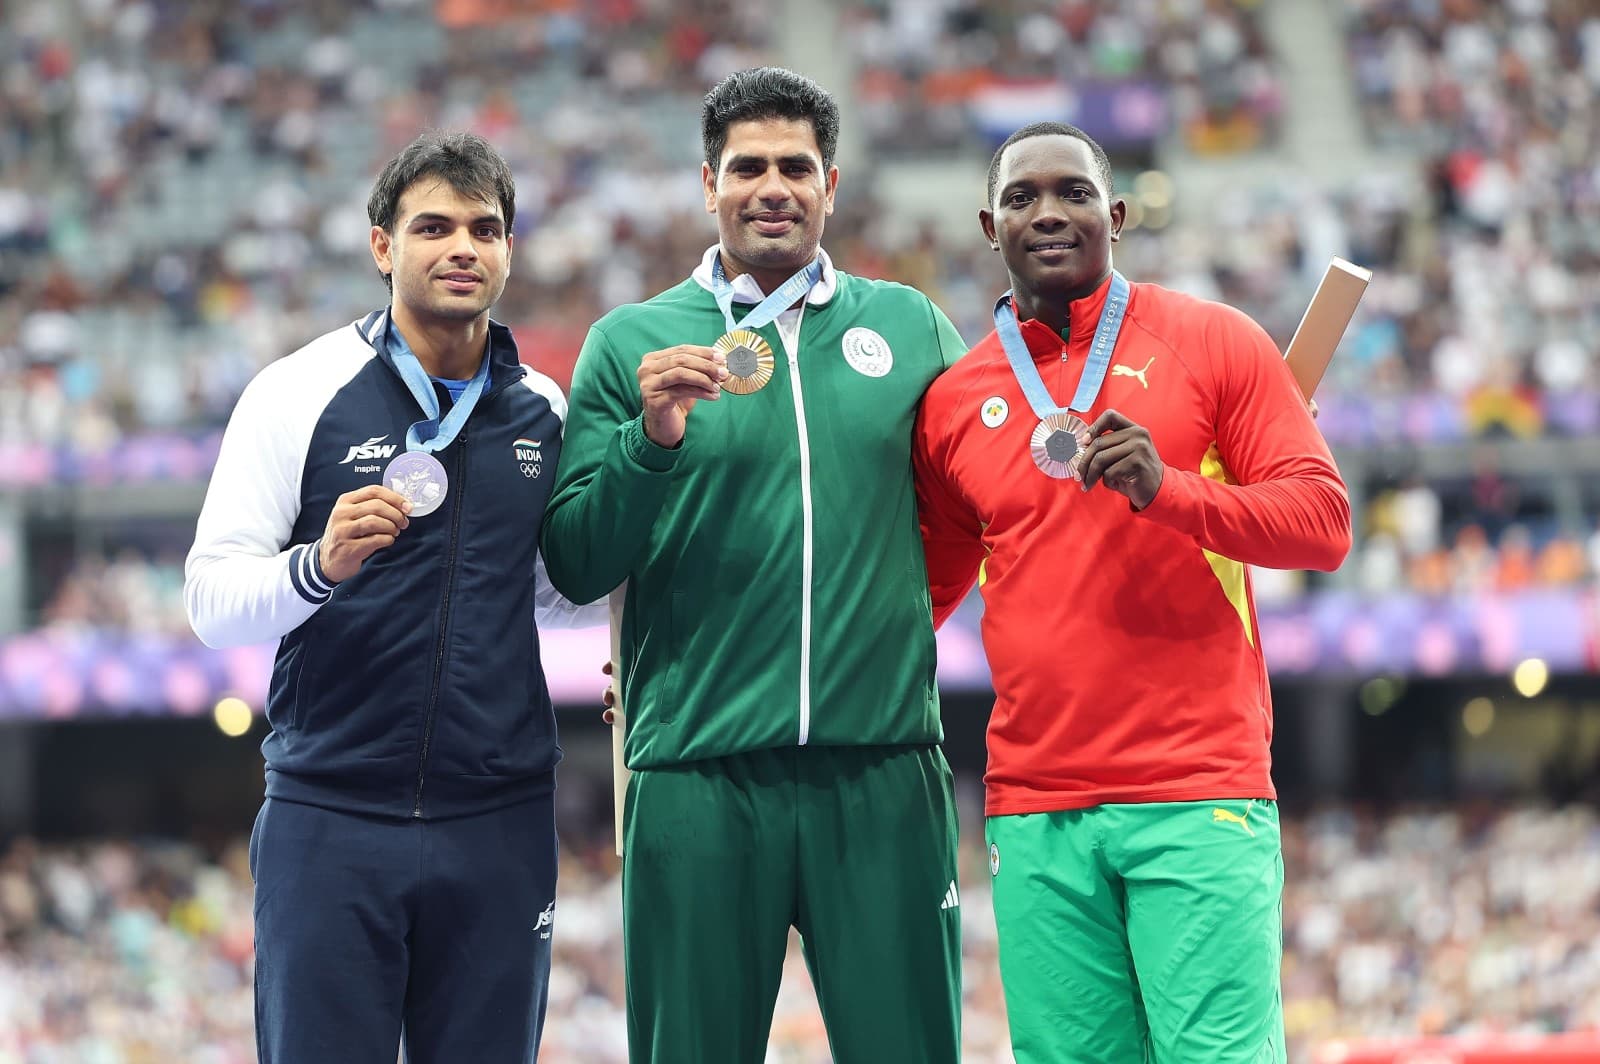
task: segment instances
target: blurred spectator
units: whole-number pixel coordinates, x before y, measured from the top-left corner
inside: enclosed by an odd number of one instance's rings
[[[42,848],[22,839],[0,858],[0,1062],[113,1064],[184,1060],[204,1064],[243,1064],[255,1060],[252,1035],[250,885],[242,845],[231,846],[214,865],[191,847],[167,843],[96,843],[63,848]]]
[[[1441,504],[1437,493],[1419,477],[1414,475],[1407,478],[1394,495],[1392,513],[1395,533],[1402,551],[1414,556],[1426,553],[1437,548],[1440,538]]]
[[[1579,807],[1556,813],[1528,809],[1481,815],[1471,811],[1418,812],[1384,819],[1350,810],[1332,810],[1285,826],[1285,1003],[1291,1046],[1331,1039],[1493,1031],[1536,1032],[1593,1029],[1600,1019],[1600,825],[1592,810]]]
[[[705,244],[697,186],[676,163],[698,156],[698,102],[704,86],[730,69],[765,59],[766,22],[756,4],[612,4],[575,8],[502,2],[440,3],[441,26],[428,3],[370,0],[332,7],[303,0],[193,5],[170,0],[74,1],[0,14],[0,183],[0,444],[103,444],[109,434],[218,425],[253,372],[313,336],[313,321],[359,313],[384,299],[358,212],[379,163],[426,125],[462,126],[486,133],[512,161],[519,183],[519,255],[500,311],[528,339],[527,356],[565,382],[586,326],[609,307],[660,287]]]
[[[1449,297],[1433,304],[1434,324],[1414,334],[1432,347],[1432,373],[1446,391],[1468,397],[1469,427],[1476,431],[1532,435],[1542,430],[1541,390],[1595,389],[1595,328],[1600,316],[1600,189],[1593,166],[1600,140],[1600,14],[1585,0],[1520,0],[1510,3],[1462,2],[1419,4],[1403,0],[1344,0],[1352,68],[1367,127],[1378,144],[1419,152],[1433,188],[1429,226],[1415,233],[1438,266],[1429,282]]]
[[[182,597],[183,575],[182,548],[175,548],[171,553],[153,559],[136,550],[124,550],[109,558],[93,554],[78,556],[41,611],[40,621],[45,628],[99,629],[137,634],[188,635],[190,631]]]
[[[1477,466],[1462,495],[1447,506],[1433,486],[1414,473],[1404,474],[1393,486],[1380,487],[1361,508],[1365,519],[1352,559],[1356,587],[1368,597],[1379,597],[1407,589],[1427,595],[1477,595],[1489,592],[1512,594],[1533,588],[1578,587],[1600,577],[1600,568],[1593,567],[1584,556],[1583,538],[1554,519],[1534,511],[1525,513],[1517,484],[1500,472],[1495,452],[1483,448],[1476,453]],[[1588,514],[1589,526],[1599,527],[1600,516]]]
[[[1108,144],[1127,138],[1152,143],[1166,130],[1147,116],[1167,113],[1193,149],[1206,155],[1249,150],[1275,138],[1282,93],[1259,21],[1258,4],[1239,0],[1175,3],[1152,0],[1074,0],[1056,5],[980,4],[959,0],[875,0],[848,5],[842,17],[857,69],[856,100],[876,154],[976,155],[1034,117],[1072,118],[1072,102],[1089,94],[1124,103],[1108,109],[1130,125],[1126,131],[1096,131]],[[1116,92],[1126,85],[1153,86],[1153,95]]]

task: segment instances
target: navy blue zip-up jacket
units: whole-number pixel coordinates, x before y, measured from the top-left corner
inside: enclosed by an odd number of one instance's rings
[[[436,512],[413,519],[394,544],[371,555],[356,575],[334,586],[317,563],[319,540],[339,496],[380,480],[388,460],[404,451],[407,427],[425,417],[386,351],[386,310],[318,338],[263,370],[243,392],[226,430],[185,569],[185,601],[194,631],[212,648],[280,640],[266,709],[272,732],[264,743],[268,796],[357,812],[435,819],[483,811],[550,790],[560,755],[535,624],[604,624],[605,604],[576,608],[550,588],[538,550],[540,527],[561,446],[565,400],[554,381],[521,365],[509,329],[490,323],[490,381],[455,442],[437,453],[450,478],[447,499]],[[442,410],[450,406],[449,394],[436,384]]]

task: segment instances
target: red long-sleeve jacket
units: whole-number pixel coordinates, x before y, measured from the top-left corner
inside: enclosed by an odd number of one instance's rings
[[[1107,378],[1085,422],[1111,407],[1148,429],[1165,469],[1157,497],[1141,512],[1103,484],[1083,493],[1078,481],[1050,479],[1034,465],[1027,444],[1037,422],[993,332],[930,387],[919,416],[913,452],[935,623],[942,624],[977,579],[984,601],[982,632],[997,698],[988,729],[987,814],[996,815],[1079,808],[1111,803],[1276,797],[1270,774],[1271,702],[1246,565],[1334,570],[1350,549],[1349,499],[1334,462],[1275,346],[1261,328],[1236,309],[1136,283]],[[1073,397],[1110,283],[1072,305],[1067,342],[1038,320],[1020,327],[1044,383],[1058,402]]]

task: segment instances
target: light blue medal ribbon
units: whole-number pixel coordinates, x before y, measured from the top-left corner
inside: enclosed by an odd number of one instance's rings
[[[1012,370],[1033,411],[1040,420],[1030,439],[1030,450],[1037,466],[1050,477],[1081,479],[1084,449],[1090,444],[1087,425],[1070,411],[1089,412],[1104,382],[1129,301],[1130,285],[1121,274],[1113,270],[1110,287],[1073,401],[1067,408],[1057,405],[1049,394],[1020,330],[1010,291],[1001,296],[993,308],[996,332]]]
[[[480,365],[461,396],[441,420],[438,399],[429,376],[401,334],[393,328],[392,321],[385,326],[391,358],[410,392],[427,415],[426,419],[412,424],[407,430],[406,447],[408,451],[437,452],[447,447],[455,440],[481,396],[488,380],[490,359],[487,345]]]
[[[712,264],[712,291],[730,332],[737,329],[756,330],[774,321],[821,280],[822,266],[820,256],[791,277],[766,297],[739,322],[735,321],[732,310],[734,299],[733,285],[726,279],[719,252]]]
[[[406,435],[406,451],[391,461],[383,473],[384,484],[411,502],[410,517],[420,517],[432,513],[442,505],[448,493],[448,477],[443,465],[432,455],[454,442],[483,393],[489,376],[490,356],[487,344],[481,364],[460,397],[444,417],[440,419],[440,405],[431,380],[402,335],[386,319],[381,332],[392,361],[408,389],[427,417],[409,426]]]
[[[725,358],[729,377],[722,382],[723,390],[736,395],[752,394],[764,387],[773,376],[775,361],[770,345],[755,330],[774,321],[799,299],[803,298],[821,278],[822,269],[820,256],[769,294],[737,324],[733,316],[734,291],[724,272],[719,251],[712,264],[712,291],[729,330],[713,344],[713,350]]]

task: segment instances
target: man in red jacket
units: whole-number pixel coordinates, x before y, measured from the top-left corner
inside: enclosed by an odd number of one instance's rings
[[[982,229],[1006,263],[1013,291],[996,306],[996,329],[930,387],[918,419],[913,452],[936,624],[944,622],[976,580],[986,601],[982,632],[998,699],[988,728],[987,837],[1013,1047],[1019,1064],[1210,1064],[1285,1060],[1280,990],[1282,862],[1270,760],[1271,704],[1246,565],[1336,569],[1351,545],[1348,496],[1328,450],[1271,339],[1239,311],[1146,284],[1131,285],[1112,269],[1111,250],[1126,216],[1102,148],[1079,129],[1049,122],[1018,130],[994,156]]]

